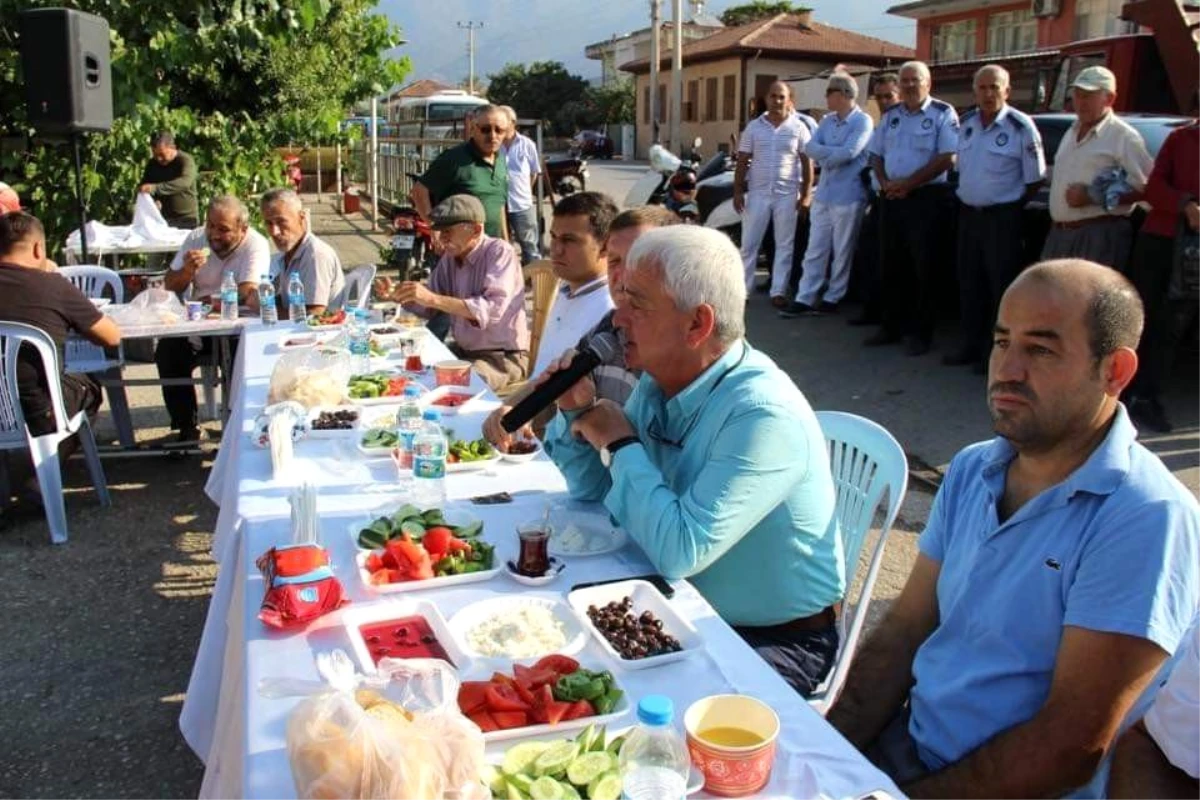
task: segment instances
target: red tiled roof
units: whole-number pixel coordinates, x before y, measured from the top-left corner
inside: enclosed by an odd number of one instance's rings
[[[433,79],[420,79],[404,87],[393,95],[394,98],[412,98],[427,97],[455,87]]]
[[[723,30],[705,38],[684,45],[682,52],[684,64],[736,55],[760,52],[777,57],[847,57],[861,63],[876,63],[913,58],[916,53],[913,49],[880,39],[812,21],[804,22],[802,15],[781,14]],[[650,59],[640,59],[620,66],[621,70],[638,73],[649,71]],[[662,53],[661,64],[670,65],[671,50]]]

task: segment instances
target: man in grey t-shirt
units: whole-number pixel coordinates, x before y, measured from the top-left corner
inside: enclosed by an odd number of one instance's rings
[[[320,314],[329,307],[339,307],[344,292],[345,280],[340,260],[332,247],[310,232],[307,213],[298,195],[292,189],[276,189],[268,192],[262,197],[261,206],[267,231],[279,252],[272,264],[278,302],[282,312],[286,312],[286,295],[288,282],[292,273],[299,273],[304,287],[308,314]]]

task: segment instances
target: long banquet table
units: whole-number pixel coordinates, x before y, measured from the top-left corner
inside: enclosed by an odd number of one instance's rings
[[[269,452],[250,445],[248,432],[265,403],[271,370],[280,353],[277,342],[291,329],[286,323],[266,329],[256,321],[245,326],[234,369],[232,415],[205,491],[220,507],[213,551],[220,568],[181,717],[182,734],[206,765],[200,797],[294,797],[295,793],[286,753],[285,720],[301,698],[268,699],[258,693],[259,681],[268,678],[318,680],[316,654],[351,646],[336,612],[301,631],[282,633],[266,627],[256,616],[265,586],[253,562],[265,549],[290,540],[289,487],[272,480]],[[624,672],[608,661],[594,641],[577,656],[584,664],[603,664],[612,670],[632,701],[650,692],[670,695],[679,715],[696,699],[718,693],[747,693],[769,703],[783,721],[775,767],[764,797],[857,797],[879,789],[900,798],[897,787],[841,737],[725,624],[688,582],[677,582],[673,606],[696,626],[706,646],[682,661],[643,670]],[[296,445],[297,473],[318,486],[322,540],[353,606],[405,597],[433,602],[447,619],[468,603],[518,593],[560,598],[576,583],[649,573],[654,569],[633,542],[614,554],[568,559],[565,573],[551,585],[533,591],[500,574],[486,582],[392,595],[371,595],[356,574],[351,528],[377,507],[402,503],[391,461],[355,459],[327,440],[305,440]],[[516,554],[515,525],[540,515],[548,503],[566,500],[564,481],[552,462],[541,457],[527,464],[500,463],[482,470],[447,476],[448,507],[465,509],[485,522],[484,537],[496,543],[498,563]],[[474,438],[486,414],[499,404],[489,392],[446,420],[460,438]],[[469,497],[501,491],[525,490],[509,505],[474,506]],[[439,342],[427,345],[426,361],[449,355]],[[632,714],[613,723],[613,728],[633,724]]]

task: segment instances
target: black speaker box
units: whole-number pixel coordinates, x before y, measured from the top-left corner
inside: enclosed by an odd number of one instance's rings
[[[20,15],[20,46],[29,122],[42,135],[58,135],[90,131],[109,131],[113,122],[109,27],[105,18],[71,9],[44,8],[24,11]]]

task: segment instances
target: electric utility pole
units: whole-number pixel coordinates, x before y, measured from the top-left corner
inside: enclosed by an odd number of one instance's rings
[[[468,30],[468,44],[467,48],[469,59],[469,67],[468,90],[470,94],[474,94],[475,60],[475,31],[483,27],[483,22],[466,21],[457,23],[458,28]]]

